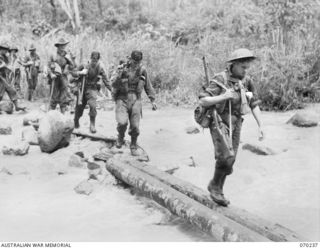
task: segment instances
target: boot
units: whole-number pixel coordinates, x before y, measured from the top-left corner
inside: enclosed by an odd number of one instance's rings
[[[137,141],[137,137],[133,137],[132,135],[131,140],[130,148],[132,156],[138,156],[140,155],[138,151]]]
[[[210,182],[208,186],[208,190],[213,201],[222,206],[228,206],[228,202],[227,202],[222,193],[221,184],[222,179],[224,175],[224,174],[222,171],[215,169],[214,176],[212,180]]]
[[[118,134],[118,137],[116,141],[116,148],[120,149],[125,142],[124,141],[124,135],[120,134]]]
[[[224,197],[223,188],[225,181],[225,180],[227,176],[228,175],[224,175],[221,180],[220,184],[221,194],[224,198],[226,201],[227,205],[231,204],[230,203],[230,199],[229,201],[228,199]]]
[[[19,107],[18,105],[18,101],[16,100],[14,100],[13,103],[15,107],[15,110],[18,111],[25,111],[26,107]]]
[[[95,122],[95,117],[94,116],[90,116],[90,132],[92,133],[96,133]]]

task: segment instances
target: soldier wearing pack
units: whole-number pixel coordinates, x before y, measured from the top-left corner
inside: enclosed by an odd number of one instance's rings
[[[38,83],[38,76],[40,69],[40,58],[38,54],[36,53],[36,49],[34,45],[32,44],[29,49],[30,55],[26,56],[24,62],[21,64],[25,67],[26,77],[27,75],[28,91],[28,101],[32,101],[33,94],[35,90]]]
[[[48,82],[50,86],[51,84],[49,109],[53,110],[56,109],[57,104],[59,104],[61,112],[64,113],[67,109],[67,107],[72,99],[68,89],[68,75],[70,71],[74,70],[74,64],[72,60],[71,55],[66,52],[66,47],[69,42],[62,38],[61,38],[54,44],[57,48],[57,52],[55,55],[51,55],[48,62]]]
[[[78,81],[78,86],[80,91],[78,91],[76,107],[74,120],[75,128],[80,128],[79,120],[82,115],[86,105],[88,104],[90,109],[89,111],[90,123],[90,133],[96,133],[95,122],[97,114],[97,104],[96,102],[98,93],[102,86],[99,84],[100,78],[109,91],[111,91],[111,87],[109,83],[104,69],[99,61],[100,59],[100,52],[91,52],[91,60],[89,64],[84,67],[82,66],[78,67],[80,71],[78,71],[74,74],[79,77]],[[79,102],[79,98],[82,91],[82,97],[81,95],[82,100]]]
[[[263,139],[264,135],[260,118],[260,110],[258,105],[259,101],[257,97],[257,93],[252,80],[246,74],[251,62],[256,58],[251,51],[244,49],[238,49],[232,53],[228,61],[228,68],[224,71],[215,75],[208,85],[199,96],[201,105],[206,108],[212,109],[215,117],[209,127],[214,146],[216,163],[215,168],[214,175],[208,186],[211,198],[220,205],[225,206],[229,205],[230,201],[225,198],[223,192],[223,187],[227,176],[233,172],[233,168],[240,140],[240,135],[243,119],[242,117],[250,108],[257,123],[259,128],[260,139]],[[230,147],[228,144],[228,139],[230,142]]]
[[[122,69],[120,69],[114,78],[112,84],[113,89],[112,94],[116,104],[115,110],[116,116],[118,136],[116,147],[121,148],[124,143],[124,138],[128,123],[129,120],[130,124],[129,133],[131,137],[131,145],[130,143],[131,154],[135,156],[139,155],[137,145],[137,139],[140,133],[139,126],[142,110],[141,94],[144,89],[152,104],[152,109],[154,110],[158,109],[155,103],[155,93],[148,76],[147,70],[141,63],[143,55],[141,51],[133,51],[129,60],[129,62],[124,64]]]
[[[9,45],[5,43],[1,43],[0,46],[0,102],[6,92],[13,103],[15,107],[16,111],[21,111],[19,110],[25,111],[25,107],[19,107],[18,103],[16,90],[11,86],[11,82],[10,81],[12,73],[13,73],[9,65],[10,55],[10,49]]]
[[[16,91],[19,96],[19,98],[22,98],[21,87],[20,82],[21,84],[21,73],[20,64],[21,64],[20,60],[18,56],[18,52],[19,50],[17,46],[14,46],[10,47],[10,65],[13,75],[13,79],[12,79],[14,87]]]

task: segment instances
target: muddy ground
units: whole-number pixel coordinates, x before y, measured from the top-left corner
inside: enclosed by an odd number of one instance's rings
[[[105,173],[103,182],[95,185],[95,191],[89,196],[76,194],[73,188],[89,176],[86,169],[73,168],[68,165],[70,155],[77,151],[84,151],[86,156],[92,155],[104,146],[103,142],[94,142],[73,137],[71,145],[52,154],[41,153],[39,146],[31,146],[28,154],[20,157],[0,155],[0,241],[211,241],[209,237],[178,218],[169,214],[166,210],[146,198],[132,194],[116,182],[113,177]],[[311,240],[320,240],[320,224],[320,168],[319,156],[320,140],[320,127],[306,128],[298,128],[285,123],[295,112],[278,113],[270,112],[261,114],[265,126],[266,138],[263,142],[257,142],[258,134],[256,125],[252,115],[246,116],[237,160],[233,174],[226,180],[225,193],[232,204],[273,222],[281,224]],[[186,134],[185,128],[194,124],[192,109],[172,107],[164,107],[153,113],[148,105],[144,107],[139,143],[149,154],[152,165],[162,169],[178,167],[174,175],[205,189],[213,173],[214,165],[213,145],[207,129],[197,134]],[[98,133],[108,136],[116,136],[114,110],[98,110],[97,127]],[[0,115],[0,122],[9,122],[13,129],[13,135],[0,135],[0,148],[14,138],[21,136],[23,113],[16,113],[12,115]],[[279,152],[275,155],[263,156],[241,149],[242,145],[247,142],[265,145]],[[81,121],[81,129],[88,129],[89,119],[86,111]],[[30,109],[39,109],[40,103],[27,103]],[[320,105],[312,105],[307,108],[320,113]],[[190,156],[195,161],[195,167],[190,167]],[[108,109],[112,108],[111,102]]]

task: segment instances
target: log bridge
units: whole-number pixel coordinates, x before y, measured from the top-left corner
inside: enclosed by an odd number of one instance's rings
[[[208,192],[172,175],[131,156],[127,147],[122,154],[117,154],[111,151],[108,153],[105,151],[94,156],[95,160],[101,160],[106,161],[106,169],[118,179],[134,188],[167,209],[172,213],[186,220],[203,231],[212,236],[215,241],[223,241],[234,242],[243,241],[266,242],[290,242],[307,241],[306,239],[285,227],[278,224],[274,224],[244,210],[231,205],[228,207],[223,207],[218,205],[210,199]],[[90,139],[104,141],[108,144],[107,148],[111,149],[115,142],[115,138],[106,137],[98,134],[89,134],[85,132],[77,131],[72,134]]]

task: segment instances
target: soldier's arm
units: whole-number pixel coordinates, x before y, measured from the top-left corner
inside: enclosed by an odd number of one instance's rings
[[[249,101],[249,105],[251,109],[253,116],[258,126],[259,139],[260,141],[264,139],[265,138],[265,134],[262,122],[261,121],[261,113],[259,105],[260,101],[261,102],[258,98],[258,95],[256,87],[253,82],[252,79],[249,78],[246,82],[246,86],[248,91],[252,92],[252,96],[250,100]]]
[[[209,107],[213,105],[217,104],[229,99],[229,96],[225,93],[227,92],[224,93],[220,86],[217,85],[214,81],[217,81],[223,84],[224,82],[224,80],[222,76],[220,75],[218,76],[213,77],[213,81],[210,81],[210,84],[200,93],[199,97],[200,101],[200,105],[201,105],[205,107]]]
[[[112,91],[112,89],[110,83],[108,79],[105,71],[103,67],[101,66],[100,65],[99,76],[101,76],[102,81],[103,83],[110,92]]]
[[[143,80],[145,81],[144,88],[147,95],[151,102],[154,102],[155,100],[155,92],[150,80],[149,76],[146,69],[144,68],[142,68],[141,76],[141,80]]]
[[[251,109],[253,109],[257,106],[258,106],[261,101],[259,99],[256,87],[253,82],[252,79],[248,79],[246,83],[247,87],[247,90],[250,92],[252,92],[252,96],[248,102],[249,102],[249,105]]]
[[[47,67],[49,79],[54,79],[56,78],[56,76],[54,72],[55,70],[55,60],[53,55],[50,55],[47,63]],[[51,81],[49,80],[48,83],[51,84]]]

